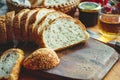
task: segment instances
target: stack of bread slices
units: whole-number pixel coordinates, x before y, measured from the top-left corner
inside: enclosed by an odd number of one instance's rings
[[[83,42],[84,42],[88,39],[89,35],[87,34],[85,26],[78,20],[71,17],[61,12],[57,11],[53,9],[39,8],[35,8],[37,9],[31,9],[33,10],[28,9],[24,9],[19,12],[20,13],[15,14],[15,12],[13,11],[7,13],[6,15],[0,16],[0,44],[8,42],[13,42],[11,41],[16,40],[19,42],[23,41],[28,42],[34,42],[41,46],[42,47],[51,48],[49,49],[58,50],[63,49],[77,44]]]

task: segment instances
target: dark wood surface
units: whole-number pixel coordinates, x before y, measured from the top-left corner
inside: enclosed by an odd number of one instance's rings
[[[101,79],[105,76],[118,59],[118,53],[112,48],[103,43],[91,38],[90,39],[89,38],[85,44],[80,44],[70,48],[62,50],[62,51],[57,52],[58,55],[60,59],[60,64],[56,67],[52,69],[46,70],[39,71],[41,70],[35,71],[27,70],[23,68],[22,67],[20,78],[20,80],[49,80],[47,79],[54,80],[72,80],[87,79],[91,80],[92,79],[96,80]],[[26,55],[28,55],[32,52],[27,52],[25,49]],[[23,49],[24,47],[26,47],[21,45]]]

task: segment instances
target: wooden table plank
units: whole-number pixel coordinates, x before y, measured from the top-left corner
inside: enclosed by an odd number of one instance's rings
[[[118,61],[113,67],[107,75],[105,76],[104,80],[120,80],[120,60],[118,60]]]

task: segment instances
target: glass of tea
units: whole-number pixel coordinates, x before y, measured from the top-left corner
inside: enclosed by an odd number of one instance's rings
[[[114,6],[114,11],[112,8],[108,8],[102,9],[100,14],[98,23],[99,31],[103,36],[107,38],[112,40],[116,38],[120,38],[120,12],[118,8],[118,11],[116,7],[116,10]]]

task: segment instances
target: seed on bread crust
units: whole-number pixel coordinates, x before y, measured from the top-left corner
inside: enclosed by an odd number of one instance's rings
[[[23,63],[23,66],[28,69],[34,70],[38,70],[49,69],[54,67],[58,65],[60,61],[55,51],[52,50],[47,48],[41,48],[35,51],[30,55],[27,57]]]

